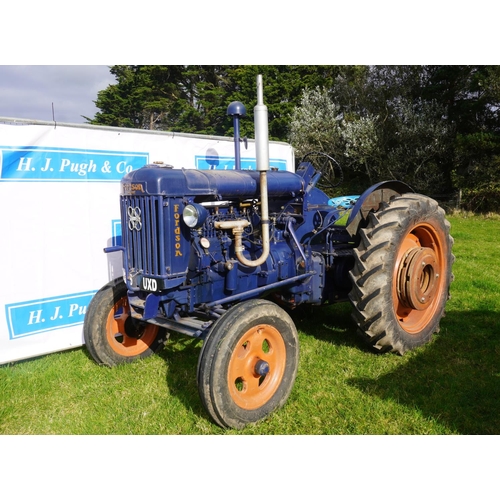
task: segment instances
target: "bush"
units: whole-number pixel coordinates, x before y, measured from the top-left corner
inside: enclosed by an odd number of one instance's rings
[[[477,213],[490,213],[488,212],[500,213],[500,186],[490,186],[486,187],[475,187],[462,189],[462,197],[460,207],[465,210]]]

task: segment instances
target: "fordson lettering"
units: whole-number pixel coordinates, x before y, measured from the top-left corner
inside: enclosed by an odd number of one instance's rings
[[[175,237],[175,257],[178,257],[183,255],[181,251],[180,252],[181,245],[180,240],[181,242],[180,216],[179,209],[179,205],[177,204],[175,205],[174,206],[174,213],[175,227],[174,231]]]
[[[145,193],[143,185],[138,183],[134,183],[132,184],[122,184],[122,188],[124,196],[125,195],[133,195],[139,192],[143,194]]]

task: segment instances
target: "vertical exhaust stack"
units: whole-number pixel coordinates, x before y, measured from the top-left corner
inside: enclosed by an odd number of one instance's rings
[[[268,190],[267,177],[267,172],[269,169],[269,145],[268,122],[268,110],[263,101],[263,86],[262,75],[257,75],[257,104],[254,108],[254,118],[255,132],[257,169],[260,173],[261,220],[263,253],[261,257],[252,263],[253,268],[263,263],[267,259],[269,252],[269,242],[270,238],[269,231]]]
[[[257,170],[262,172],[269,170],[269,150],[268,127],[268,108],[263,102],[263,90],[262,75],[257,75],[257,104],[254,108],[254,116],[255,134],[256,150]]]
[[[269,149],[268,126],[268,111],[263,102],[263,92],[262,75],[257,75],[257,104],[254,108],[255,137],[257,169],[260,173],[261,222],[262,228],[262,255],[256,260],[249,260],[243,255],[244,247],[242,241],[242,236],[244,229],[250,223],[246,220],[239,220],[215,222],[214,227],[222,229],[231,229],[235,239],[235,253],[237,258],[240,263],[248,267],[257,267],[265,262],[269,255],[270,245],[269,222],[268,196],[267,172],[269,169]]]

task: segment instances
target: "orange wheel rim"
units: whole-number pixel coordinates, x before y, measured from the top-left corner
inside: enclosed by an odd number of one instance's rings
[[[284,374],[286,361],[286,349],[284,341],[278,330],[272,326],[267,324],[256,326],[250,329],[242,336],[231,355],[228,368],[228,384],[230,396],[239,407],[249,410],[257,409],[269,401],[278,389]],[[265,374],[261,373],[267,370]]]
[[[108,342],[113,351],[122,356],[134,356],[139,355],[146,351],[156,338],[159,328],[155,325],[144,323],[140,328],[135,331],[134,336],[131,336],[130,331],[127,335],[127,321],[130,317],[130,311],[127,298],[123,297],[115,303],[108,315],[106,326]]]
[[[440,305],[445,283],[446,259],[444,244],[446,237],[443,232],[428,224],[421,224],[416,226],[405,236],[398,251],[395,265],[392,296],[396,315],[400,325],[408,334],[416,334],[423,330],[433,319]]]

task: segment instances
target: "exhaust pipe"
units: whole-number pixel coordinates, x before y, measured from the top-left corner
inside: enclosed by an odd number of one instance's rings
[[[269,217],[268,202],[268,193],[267,172],[269,169],[269,149],[268,126],[268,111],[267,107],[263,102],[263,90],[262,75],[257,75],[257,104],[254,108],[254,118],[256,151],[257,169],[260,173],[261,222],[262,228],[262,245],[263,251],[261,256],[257,259],[252,261],[244,257],[243,253],[244,247],[242,243],[242,236],[244,228],[250,223],[245,220],[215,222],[215,227],[222,229],[232,229],[235,240],[235,253],[240,263],[248,267],[257,267],[265,262],[268,258],[270,247]]]
[[[269,156],[268,123],[268,111],[267,107],[263,102],[263,90],[262,75],[257,75],[257,104],[254,108],[254,116],[255,134],[256,148],[257,170],[262,172],[269,170]]]

